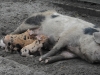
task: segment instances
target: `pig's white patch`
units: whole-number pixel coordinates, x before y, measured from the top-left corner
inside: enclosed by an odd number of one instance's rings
[[[5,45],[2,39],[0,41],[0,45],[2,48],[6,46]]]

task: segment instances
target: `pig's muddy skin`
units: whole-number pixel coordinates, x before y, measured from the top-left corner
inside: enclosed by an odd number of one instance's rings
[[[100,65],[98,64],[92,64],[88,63],[85,61],[79,58],[80,59],[72,59],[68,60],[60,61],[50,64],[42,64],[37,60],[41,57],[40,56],[32,57],[23,57],[18,54],[14,54],[6,53],[1,47],[0,52],[0,75],[74,75],[72,74],[79,75],[100,75]],[[43,10],[47,10],[54,9],[60,13],[65,14],[63,15],[68,15],[76,17],[80,17],[78,18],[83,19],[92,23],[98,26],[100,25],[100,17],[96,17],[87,15],[78,15],[78,13],[72,11],[68,11],[64,10],[61,8],[48,2],[49,1],[44,2],[44,0],[43,1],[37,0],[27,1],[29,0],[15,0],[17,1],[12,0],[8,1],[9,0],[0,0],[0,38],[1,38],[7,34],[11,33],[12,32],[29,16],[33,13],[38,12]]]

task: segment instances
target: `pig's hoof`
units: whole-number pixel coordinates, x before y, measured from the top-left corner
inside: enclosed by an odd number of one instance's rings
[[[42,55],[39,59],[39,61],[45,60],[45,59]]]
[[[42,61],[48,58],[46,55],[44,55],[40,57],[39,60],[40,61]]]
[[[48,63],[49,60],[47,59],[46,58],[45,63]]]
[[[42,61],[42,58],[40,56],[39,61]]]

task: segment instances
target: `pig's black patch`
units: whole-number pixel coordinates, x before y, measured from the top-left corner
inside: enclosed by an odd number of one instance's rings
[[[16,44],[16,47],[20,49],[22,48],[20,44]]]
[[[33,55],[32,51],[31,53],[29,49],[29,55]]]
[[[7,49],[10,50],[10,48],[11,47],[7,46]]]
[[[96,25],[95,24],[94,28],[100,28],[100,26]]]
[[[25,53],[27,51],[25,48]]]
[[[38,40],[38,41],[40,45],[41,40]]]
[[[92,34],[95,32],[99,32],[99,31],[90,27],[84,29],[84,34],[94,35]]]
[[[8,46],[12,45],[10,44],[12,43],[8,42]]]
[[[32,25],[41,25],[41,23],[45,18],[45,16],[41,15],[38,15],[31,17],[26,20],[25,23]]]
[[[20,47],[22,46],[18,44],[17,43],[15,47],[19,48],[17,50],[20,54],[21,52],[20,51],[22,47]]]
[[[25,35],[23,39],[26,40],[26,36]]]
[[[29,37],[28,38],[29,40]]]
[[[13,38],[12,35],[11,38]]]
[[[42,10],[39,12],[44,12],[48,10]]]
[[[50,17],[55,18],[59,16],[60,15],[53,15]]]
[[[95,25],[94,28],[98,28],[99,27]]]

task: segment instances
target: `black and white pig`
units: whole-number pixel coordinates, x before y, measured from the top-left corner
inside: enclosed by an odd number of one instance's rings
[[[53,60],[56,59],[60,60],[62,59],[66,59],[75,58],[77,56],[91,63],[98,62],[100,62],[100,33],[99,31],[100,29],[95,27],[95,25],[91,23],[85,21],[78,18],[76,18],[60,14],[55,11],[44,11],[46,12],[41,12],[33,14],[33,15],[25,20],[12,34],[19,33],[20,33],[28,29],[32,29],[34,30],[36,28],[40,28],[40,33],[41,33],[49,37],[50,40],[54,43],[55,43],[53,47],[50,51],[39,58],[39,61],[45,61],[45,63],[49,63],[48,62]],[[58,56],[53,56],[60,51],[63,47],[66,47],[66,51],[61,54]]]

